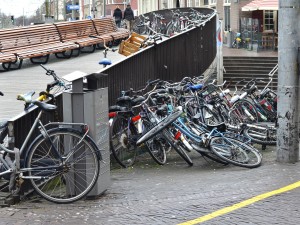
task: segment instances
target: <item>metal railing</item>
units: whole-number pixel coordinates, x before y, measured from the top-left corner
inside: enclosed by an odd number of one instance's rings
[[[178,81],[187,76],[197,76],[202,74],[212,63],[216,55],[216,14],[213,9],[199,8],[197,10],[212,14],[212,17],[201,26],[199,26],[163,41],[157,45],[151,46],[136,53],[122,61],[100,71],[109,75],[99,81],[98,87],[108,87],[109,103],[111,106],[120,94],[121,90],[126,90],[130,88],[136,89],[144,85],[150,79],[158,79]],[[29,112],[23,113],[16,117],[10,120],[12,136],[14,136],[14,144],[17,148],[24,141],[25,135],[30,128],[34,118],[36,117],[37,110],[32,110]],[[59,109],[59,117],[62,118],[63,105],[61,96],[58,96],[56,101]],[[55,121],[54,114],[49,114],[43,119],[46,121]],[[156,11],[161,14],[167,13],[167,10]],[[187,7],[180,10],[189,10]]]

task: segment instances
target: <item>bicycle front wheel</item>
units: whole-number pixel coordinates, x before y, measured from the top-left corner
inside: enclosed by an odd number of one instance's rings
[[[49,131],[49,138],[41,135],[35,142],[29,152],[27,159],[27,168],[30,168],[29,175],[31,183],[34,189],[39,195],[48,200],[55,203],[70,203],[78,200],[87,195],[96,183],[98,178],[100,169],[98,155],[98,149],[95,149],[89,137],[82,138],[82,134],[76,130],[64,128],[60,128]]]
[[[276,145],[277,141],[277,129],[274,127],[270,127],[266,126],[266,127],[260,124],[258,124],[258,125],[246,127],[243,132],[243,134],[247,137],[253,142],[260,144],[267,145]]]
[[[131,140],[131,137],[136,135],[136,130],[129,121],[128,118],[121,116],[118,115],[114,120],[111,127],[110,128],[110,144],[111,150],[115,159],[122,167],[126,168],[131,166],[135,163],[136,155],[136,147]]]
[[[234,104],[231,109],[231,113],[235,114],[236,117],[243,123],[257,123],[258,121],[258,116],[257,111],[254,105],[250,102],[244,99],[242,99],[234,103]]]
[[[182,111],[178,111],[172,114],[171,114],[163,120],[161,121],[157,124],[139,139],[136,144],[139,145],[147,141],[153,137],[164,129],[176,120],[182,113]]]
[[[215,155],[216,155],[223,160],[237,166],[249,168],[255,168],[260,166],[262,161],[262,157],[260,153],[254,148],[238,140],[230,138],[224,137],[215,137],[211,139],[210,144],[210,148]]]
[[[165,148],[163,144],[162,143],[162,137],[159,137],[158,135],[151,139],[144,143],[146,143],[147,149],[154,161],[160,165],[164,165],[165,164],[167,159],[166,154]],[[151,129],[154,125],[153,125],[148,121],[144,120],[143,123],[144,127],[146,132]]]

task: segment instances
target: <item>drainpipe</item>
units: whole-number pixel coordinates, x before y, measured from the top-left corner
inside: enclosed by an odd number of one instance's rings
[[[299,71],[296,69],[299,68],[299,62],[297,66],[297,60],[299,60],[299,52],[298,48],[300,47],[299,41],[300,37],[299,25],[300,9],[300,1],[296,0],[279,0],[279,24],[278,28],[279,32],[279,50],[278,88],[278,107],[277,105],[278,117],[277,146],[277,161],[281,162],[292,163],[299,161]]]

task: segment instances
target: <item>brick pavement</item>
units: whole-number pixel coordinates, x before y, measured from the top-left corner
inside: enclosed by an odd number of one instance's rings
[[[0,224],[102,224],[118,225],[123,224],[176,224],[197,218],[212,212],[266,192],[274,190],[300,180],[300,164],[280,164],[275,162],[275,155],[274,148],[269,148],[263,152],[265,161],[261,167],[254,169],[247,169],[231,166],[223,166],[204,160],[193,153],[194,167],[188,167],[181,159],[174,155],[166,166],[156,166],[148,156],[140,157],[138,163],[131,168],[125,169],[113,169],[112,174],[112,185],[103,196],[93,200],[80,201],[69,205],[57,205],[36,197],[26,200],[15,206],[0,209]],[[299,203],[300,188],[286,193],[268,198],[246,207],[206,222],[204,224],[222,225],[243,224],[300,224]]]

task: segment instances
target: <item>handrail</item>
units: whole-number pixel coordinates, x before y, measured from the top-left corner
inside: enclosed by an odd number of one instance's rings
[[[273,77],[273,76],[278,70],[278,64],[276,64],[273,69],[272,69],[268,75],[269,77]]]

